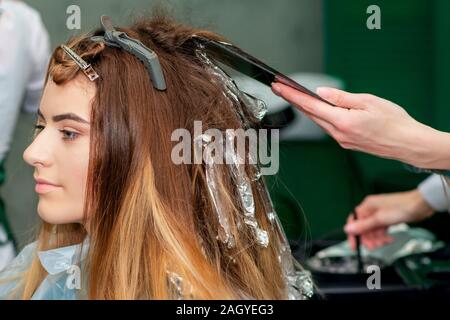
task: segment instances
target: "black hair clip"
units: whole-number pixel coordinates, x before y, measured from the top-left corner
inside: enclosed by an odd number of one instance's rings
[[[105,31],[104,36],[95,36],[91,37],[91,40],[96,41],[102,41],[109,46],[121,48],[132,54],[142,61],[147,69],[154,87],[160,91],[166,90],[166,85],[165,80],[157,54],[138,40],[130,37],[124,32],[117,31],[113,26],[111,18],[109,16],[103,15],[101,18],[101,23]]]

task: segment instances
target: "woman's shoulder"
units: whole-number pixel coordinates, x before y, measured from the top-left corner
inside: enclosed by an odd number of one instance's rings
[[[23,275],[30,265],[36,253],[37,247],[37,240],[25,246],[20,252],[0,273],[0,299],[6,299],[15,288],[18,283]]]

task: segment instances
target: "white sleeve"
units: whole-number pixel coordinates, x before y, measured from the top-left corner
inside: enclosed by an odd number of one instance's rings
[[[438,174],[433,174],[425,180],[419,184],[418,189],[426,201],[434,210],[439,211],[450,211],[449,203],[450,199],[448,196],[450,196],[450,189],[447,184],[448,183],[443,183],[442,179]]]
[[[9,150],[12,137],[17,119],[23,99],[27,81],[30,73],[28,59],[24,44],[25,40],[23,34],[22,25],[19,12],[15,8],[16,2],[6,1],[1,1],[0,5],[3,10],[0,19],[0,160],[3,160]]]
[[[23,104],[25,111],[36,112],[39,103],[49,56],[49,42],[48,35],[42,22],[39,13],[22,1],[2,0],[0,6],[3,11],[0,17],[0,160],[4,159],[9,150],[19,113]]]
[[[24,100],[23,109],[28,112],[33,113],[37,111],[43,89],[48,64],[50,55],[50,45],[49,36],[38,12],[33,12],[34,14],[30,16],[31,21],[29,21],[29,47],[31,60],[31,70],[30,77],[27,84]]]

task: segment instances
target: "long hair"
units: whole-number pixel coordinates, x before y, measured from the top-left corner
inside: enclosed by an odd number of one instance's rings
[[[243,210],[233,178],[226,164],[219,166],[220,172],[217,185],[226,202],[225,211],[236,245],[230,249],[216,237],[220,226],[214,206],[209,196],[204,164],[174,164],[171,160],[172,141],[171,134],[176,128],[186,128],[193,135],[194,121],[202,121],[203,129],[214,128],[221,130],[242,127],[241,121],[219,83],[212,78],[186,41],[194,34],[213,39],[222,40],[217,34],[177,24],[162,14],[140,20],[130,27],[117,29],[139,40],[158,54],[168,89],[164,93],[154,89],[145,67],[138,59],[123,50],[92,41],[89,36],[103,34],[100,30],[73,39],[67,44],[94,68],[101,77],[96,82],[96,93],[92,105],[90,155],[86,190],[85,217],[89,232],[90,244],[87,262],[89,274],[87,299],[237,299],[246,297],[258,299],[286,299],[286,285],[279,259],[282,244],[279,232],[267,217],[263,203],[264,193],[252,180],[255,205],[255,215],[260,227],[268,232],[270,242],[268,248],[258,245],[250,228],[238,224]],[[43,221],[38,238],[38,251],[81,242],[87,234],[83,225],[72,224],[53,226]],[[81,72],[79,67],[58,47],[52,54],[47,76],[59,85],[72,80]],[[36,257],[22,280],[23,298],[28,300],[47,274]],[[245,169],[249,172],[253,169],[246,164]]]

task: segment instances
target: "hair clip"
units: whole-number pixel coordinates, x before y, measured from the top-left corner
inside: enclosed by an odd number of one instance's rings
[[[74,61],[80,68],[83,72],[89,79],[91,81],[95,81],[99,76],[97,73],[90,64],[89,64],[78,55],[71,49],[65,45],[64,44],[60,46],[70,58],[72,58]]]
[[[101,18],[101,23],[105,32],[103,36],[95,36],[91,37],[91,41],[101,41],[110,46],[124,49],[126,51],[132,54],[143,62],[148,72],[154,87],[160,91],[166,90],[166,83],[157,54],[152,50],[147,47],[140,41],[130,37],[124,32],[117,31],[113,26],[111,18],[109,16],[103,15]]]

